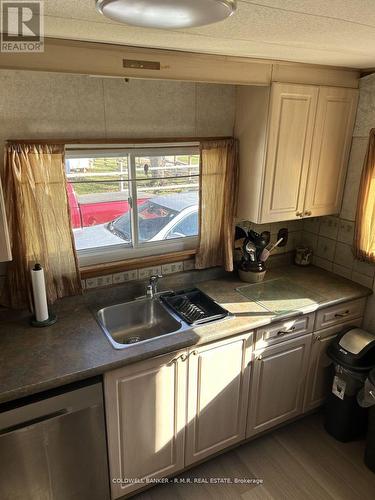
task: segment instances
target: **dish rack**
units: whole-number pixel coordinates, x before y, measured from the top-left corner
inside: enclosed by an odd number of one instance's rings
[[[190,325],[200,325],[211,321],[223,319],[231,314],[230,313],[197,288],[187,290],[183,290],[175,292],[169,292],[161,296],[161,300],[170,308],[182,319]]]

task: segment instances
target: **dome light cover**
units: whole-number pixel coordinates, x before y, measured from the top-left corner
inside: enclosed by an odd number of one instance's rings
[[[135,26],[150,28],[170,29],[187,28],[207,25],[221,21],[232,15],[236,9],[236,0],[96,0],[96,4],[97,10],[105,16],[113,20]]]

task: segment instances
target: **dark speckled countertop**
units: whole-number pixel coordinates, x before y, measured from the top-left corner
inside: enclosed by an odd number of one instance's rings
[[[144,359],[233,335],[256,328],[276,320],[275,316],[260,305],[239,294],[235,289],[245,284],[236,277],[230,275],[222,278],[201,282],[198,286],[236,316],[231,319],[205,325],[186,332],[170,335],[144,343],[136,344],[122,350],[114,350],[94,318],[92,307],[85,300],[63,299],[56,307],[59,322],[49,327],[40,329],[30,327],[28,315],[5,310],[0,313],[0,402],[8,401],[104,373],[109,370]],[[314,267],[304,269],[292,266],[271,270],[267,276],[267,280],[284,276],[295,283],[323,297],[319,308],[369,295],[371,290],[333,274]],[[303,314],[307,310],[302,310],[296,306],[288,315]]]

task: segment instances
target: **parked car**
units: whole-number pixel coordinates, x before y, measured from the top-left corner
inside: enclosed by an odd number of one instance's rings
[[[148,242],[193,236],[198,235],[198,192],[188,192],[161,196],[148,199],[138,205],[138,236],[139,242]],[[131,243],[131,215],[128,209],[125,213],[108,223],[74,230],[75,241],[77,250],[113,245],[121,243]]]
[[[105,223],[128,212],[130,207],[128,200],[93,201],[85,203],[79,202],[78,198],[71,183],[67,183],[67,189],[68,199],[71,215],[71,223],[73,228],[80,228]],[[143,197],[136,202],[141,205],[147,198]]]

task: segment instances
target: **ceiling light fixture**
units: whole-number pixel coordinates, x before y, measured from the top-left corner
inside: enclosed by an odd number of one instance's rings
[[[97,10],[105,16],[115,21],[122,22],[127,24],[141,27],[152,28],[171,29],[196,27],[211,24],[223,20],[232,15],[236,9],[236,0],[96,0],[96,4]]]

